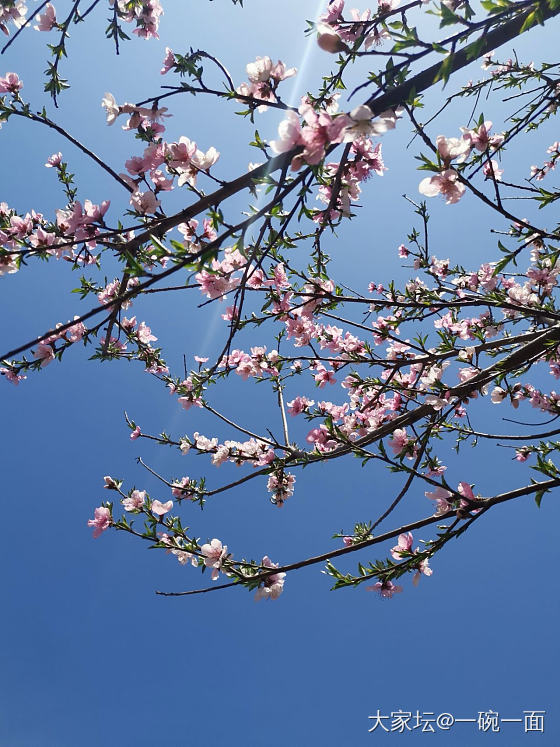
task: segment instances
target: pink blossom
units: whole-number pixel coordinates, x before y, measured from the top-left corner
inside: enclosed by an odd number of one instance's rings
[[[339,19],[342,14],[345,4],[344,0],[332,0],[327,6],[325,12],[321,15],[320,20],[325,23],[330,23]]]
[[[255,600],[264,599],[277,599],[283,591],[284,581],[286,573],[282,572],[268,575],[263,579],[256,592],[255,596]],[[264,556],[261,565],[266,568],[278,568],[279,564],[272,563],[272,562],[268,556]]]
[[[15,95],[20,91],[23,86],[23,82],[19,78],[17,74],[12,72],[7,72],[4,78],[0,78],[0,93],[11,93]]]
[[[110,0],[111,5],[116,3],[118,7],[120,17],[127,22],[134,22],[137,26],[132,32],[142,38],[148,39],[153,38],[159,38],[158,33],[159,19],[163,12],[159,0],[138,0],[133,4],[127,3],[126,0]]]
[[[121,352],[126,350],[127,347],[126,344],[114,336],[111,336],[109,342],[109,349],[113,355],[117,355]],[[104,346],[106,343],[106,339],[104,336],[100,341],[101,346]]]
[[[545,164],[542,168],[535,165],[531,165],[530,170],[531,175],[531,179],[536,178],[537,182],[543,180],[547,174],[549,170]]]
[[[19,271],[19,259],[16,255],[8,254],[0,258],[0,277],[6,274],[13,274]]]
[[[285,501],[293,495],[294,491],[294,485],[296,480],[293,474],[280,470],[270,475],[267,484],[267,488],[271,494],[271,502],[277,506],[282,507]]]
[[[409,251],[405,245],[401,244],[398,248],[398,256],[403,259],[407,258],[409,255]]]
[[[129,173],[133,176],[139,176],[143,175],[146,169],[145,168],[143,158],[139,156],[135,156],[125,162],[125,167]]]
[[[433,492],[426,491],[425,494],[429,499],[436,501],[436,515],[440,515],[445,513],[450,510],[452,506],[448,499],[452,496],[451,492],[445,489],[441,486],[437,486]]]
[[[309,399],[304,396],[298,396],[293,400],[287,403],[288,411],[290,415],[295,416],[303,412],[308,408],[314,405],[314,401]]]
[[[33,227],[33,223],[31,217],[28,212],[23,218],[17,215],[12,215],[10,218],[10,233],[12,237],[22,238],[28,235],[31,231]]]
[[[463,195],[466,188],[458,179],[458,175],[456,171],[452,169],[448,169],[432,177],[427,177],[420,182],[419,188],[419,192],[428,197],[432,197],[441,194],[445,199],[447,204],[454,204],[458,202]]]
[[[392,450],[394,455],[400,454],[404,448],[408,445],[409,441],[408,436],[406,429],[397,429],[393,432],[391,440],[389,439],[388,443]]]
[[[56,11],[51,3],[47,3],[44,13],[37,16],[38,24],[33,27],[39,31],[46,32],[50,31],[57,24],[56,17]]]
[[[258,289],[262,287],[266,284],[266,276],[262,270],[258,268],[251,270],[247,278],[247,286],[254,289]]]
[[[317,384],[319,388],[324,388],[327,383],[332,385],[336,383],[336,380],[332,371],[328,370],[324,365],[320,364],[316,366],[316,374],[314,375],[314,379]]]
[[[53,348],[51,344],[39,343],[36,349],[33,353],[34,357],[38,360],[41,360],[41,367],[44,367],[50,363],[55,357]]]
[[[95,518],[88,520],[88,526],[94,527],[93,536],[95,538],[99,537],[101,533],[108,529],[112,522],[110,509],[102,506],[94,509],[94,517]]]
[[[144,323],[146,322],[141,322],[138,327],[137,332],[138,340],[142,343],[147,345],[153,341],[157,341],[158,338],[153,335],[150,328]]]
[[[161,142],[150,143],[144,151],[143,158],[146,169],[152,171],[166,162],[167,151],[165,145]]]
[[[200,397],[195,396],[191,379],[189,378],[182,382],[187,389],[186,393],[178,398],[178,402],[180,403],[181,407],[187,411],[194,406],[198,407],[202,407],[202,401]]]
[[[168,147],[169,164],[174,168],[179,168],[188,166],[197,148],[196,143],[182,135],[177,143],[171,143]]]
[[[474,377],[479,373],[477,369],[473,368],[461,368],[458,372],[458,377],[461,383],[465,383]]]
[[[258,100],[260,102],[276,102],[277,100],[275,93],[277,87],[280,82],[296,74],[296,68],[291,68],[287,69],[284,63],[280,59],[275,65],[269,56],[256,58],[255,62],[249,63],[246,67],[249,83],[243,83],[236,88],[237,93],[246,98]],[[268,107],[265,103],[260,103],[257,107],[258,112],[262,112],[266,111]]]
[[[500,169],[498,163],[495,159],[490,160],[485,163],[483,167],[483,173],[487,179],[493,178],[498,181],[502,180],[503,169]]]
[[[392,598],[395,593],[399,593],[403,590],[401,586],[393,584],[391,581],[385,581],[383,582],[378,582],[371,586],[366,587],[366,591],[375,591],[379,593],[383,598]]]
[[[213,451],[216,447],[218,443],[218,439],[216,437],[210,438],[196,432],[193,435],[194,444],[197,449],[202,452],[209,452]]]
[[[133,430],[130,435],[130,440],[134,440],[138,439],[141,434],[141,431],[140,426],[136,426]]]
[[[456,159],[458,163],[464,162],[471,149],[471,143],[469,138],[465,136],[462,138],[446,138],[442,135],[438,135],[436,139],[437,151],[446,165],[451,161]]]
[[[108,125],[112,125],[120,113],[120,107],[118,106],[114,97],[110,92],[106,92],[101,102],[101,106],[106,109],[106,119]]]
[[[25,24],[26,20],[27,7],[22,0],[15,0],[15,2],[7,3],[0,3],[0,30],[7,35],[9,35],[9,31],[6,24],[10,21],[12,21],[15,27],[19,29]]]
[[[445,465],[438,463],[437,457],[431,464],[429,468],[426,473],[426,476],[429,477],[441,476],[448,469]]]
[[[403,114],[404,108],[399,106],[394,109],[389,109],[382,112],[378,115],[376,117],[372,123],[373,134],[381,135],[387,132],[387,131],[395,129],[398,120]]]
[[[136,191],[131,195],[130,204],[141,214],[153,214],[158,206],[159,207],[161,203],[157,199],[154,193],[150,190],[144,192]]]
[[[223,546],[221,541],[215,538],[210,541],[212,542],[202,545],[201,552],[204,557],[204,565],[207,567],[212,568],[212,580],[216,580],[218,576],[223,563],[228,556],[227,551],[227,546]]]
[[[226,307],[226,312],[220,316],[225,321],[231,321],[237,318],[239,313],[237,307],[233,306]]]
[[[186,476],[178,480],[173,482],[172,487],[172,493],[174,497],[179,499],[183,498],[189,494],[188,487],[190,483],[190,479]]]
[[[391,39],[391,36],[387,29],[380,26],[374,26],[368,35],[365,40],[365,50],[367,51],[373,46],[377,47],[381,45],[382,43]]]
[[[127,511],[136,511],[142,508],[144,504],[146,496],[146,491],[133,490],[131,494],[122,500],[123,507]]]
[[[173,115],[167,113],[167,107],[157,108],[148,108],[134,105],[129,103],[126,103],[119,107],[119,112],[131,115],[122,129],[125,130],[130,130],[134,129],[143,130],[151,129],[154,134],[159,134],[166,129],[159,123],[164,119]]]
[[[347,126],[344,139],[346,143],[359,138],[363,138],[376,133],[375,126],[373,122],[374,113],[368,105],[360,105],[350,112],[351,123]]]
[[[150,172],[150,178],[157,190],[165,191],[169,191],[173,189],[173,178],[166,178],[164,174],[161,170],[156,169],[151,171]]]
[[[287,69],[285,65],[282,60],[278,60],[271,70],[270,75],[273,81],[279,82],[294,76],[297,72],[297,68],[293,67]]]
[[[73,343],[78,341],[82,339],[86,333],[86,329],[85,325],[81,322],[77,322],[67,329],[64,335],[68,341]],[[80,317],[75,316],[74,319],[78,319]]]
[[[159,516],[163,516],[172,509],[174,504],[172,500],[166,501],[168,502],[163,503],[158,500],[154,500],[151,505],[151,512]]]
[[[290,283],[286,274],[284,264],[280,263],[273,268],[274,281],[274,285],[276,289],[280,290],[284,290],[290,287]]]
[[[46,164],[45,162],[45,167],[50,168],[59,166],[62,160],[62,152],[57,152],[59,153],[55,153],[48,157]]]
[[[163,66],[160,72],[162,75],[165,74],[176,65],[176,60],[173,51],[169,47],[165,47],[165,56],[163,62]]]
[[[343,141],[345,128],[352,122],[348,116],[344,114],[333,117],[324,110],[316,112],[304,97],[299,108],[300,113],[304,116],[306,123],[301,130],[301,141],[304,146],[303,153],[299,156],[293,157],[291,166],[292,170],[297,171],[303,162],[313,165],[318,163],[324,158],[326,145]]]
[[[504,135],[496,135],[490,136],[490,131],[492,127],[492,121],[485,121],[477,128],[473,130],[462,128],[464,133],[464,137],[469,139],[472,146],[474,148],[480,152],[484,152],[489,147],[496,148],[500,146],[504,139]]]
[[[205,153],[197,149],[192,158],[192,163],[199,171],[208,171],[212,165],[213,165],[219,160],[220,154],[212,145]]]
[[[514,459],[520,462],[525,462],[529,457],[531,453],[529,447],[522,447],[515,450],[516,455]]]
[[[294,112],[290,110],[286,112],[286,118],[280,124],[278,128],[279,140],[271,141],[270,145],[273,151],[278,154],[284,153],[291,150],[301,143],[301,126],[299,116]]]
[[[170,537],[165,533],[159,534],[160,542],[169,548],[166,552],[175,556],[181,565],[186,565],[190,559],[191,566],[198,567],[198,557],[184,549],[182,538],[176,536]]]
[[[497,404],[501,403],[507,395],[507,391],[500,387],[495,387],[491,393],[491,399],[492,403]]]
[[[271,58],[267,56],[263,58],[257,57],[255,62],[247,64],[246,70],[249,80],[253,82],[263,82],[269,79],[273,66]]]
[[[420,580],[422,574],[429,577],[433,574],[433,570],[430,568],[428,558],[420,562],[418,569],[413,578],[413,585],[417,586]]]
[[[397,7],[399,6],[400,0],[378,0],[378,13],[387,13]]]
[[[486,70],[490,68],[493,64],[495,64],[492,60],[492,59],[495,54],[495,50],[493,50],[483,55],[483,61],[481,67],[482,70]]]
[[[201,292],[205,293],[207,297],[212,299],[217,298],[225,299],[227,293],[237,287],[240,282],[240,278],[236,277],[226,276],[214,273],[209,273],[205,269],[195,275],[195,279],[200,285]]]
[[[438,412],[444,408],[448,403],[446,399],[438,397],[435,395],[431,394],[426,397],[425,402],[426,404],[431,406],[434,410]]]
[[[12,369],[4,367],[0,367],[0,374],[6,377],[6,379],[12,383],[17,386],[21,380],[25,380],[27,377],[23,375],[19,375]]]
[[[473,493],[472,488],[470,484],[465,482],[460,482],[457,489],[462,496],[466,500],[461,504],[468,505],[470,501],[475,501],[476,499]]]
[[[404,557],[412,551],[413,537],[412,533],[408,532],[399,535],[397,545],[390,550],[391,554],[394,559],[398,560]]]

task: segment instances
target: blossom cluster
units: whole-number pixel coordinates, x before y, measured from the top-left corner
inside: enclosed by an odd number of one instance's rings
[[[163,8],[158,0],[109,0],[110,6],[115,8],[119,18],[128,23],[134,23],[135,27],[133,33],[142,38],[148,39],[153,38],[159,39],[158,30],[160,17],[163,13]]]
[[[280,59],[274,64],[269,56],[257,57],[255,61],[247,64],[246,69],[249,82],[243,82],[236,88],[236,92],[244,97],[253,98],[259,101],[276,103],[278,100],[276,95],[278,86],[280,82],[296,75],[297,70],[294,66],[288,69]],[[257,106],[257,111],[262,113],[268,109],[267,105],[264,103]]]
[[[458,202],[465,192],[466,188],[456,169],[450,167],[452,160],[458,164],[463,163],[473,150],[483,153],[498,149],[504,140],[504,135],[490,135],[492,121],[484,121],[477,127],[473,129],[462,128],[463,134],[461,138],[450,138],[440,135],[436,138],[436,151],[442,165],[442,170],[434,176],[426,178],[420,182],[419,192],[425,196],[432,197],[440,194],[446,200],[446,204],[454,204]],[[494,160],[487,160],[484,165],[483,170],[487,178],[501,179],[502,170],[498,169],[498,163]]]
[[[173,190],[175,177],[179,188],[185,184],[195,187],[199,172],[207,172],[219,159],[219,152],[212,146],[205,152],[198,149],[197,143],[182,135],[177,142],[166,143],[160,135],[166,130],[161,120],[169,116],[166,108],[148,108],[126,103],[119,106],[111,93],[106,93],[101,103],[107,114],[107,124],[112,125],[121,114],[131,115],[122,129],[131,130],[135,129],[150,141],[141,156],[133,156],[124,163],[128,174],[120,174],[121,178],[129,185],[132,192],[131,204],[139,214],[153,214],[161,204],[157,197],[158,192]],[[141,189],[141,185],[145,184],[148,176],[154,188],[146,190]],[[165,173],[160,167],[165,166]]]
[[[0,29],[4,34],[9,35],[9,31],[8,24],[11,23],[18,29],[22,27],[26,20],[27,7],[22,0],[15,0],[11,2],[9,0],[0,4]]]
[[[352,10],[344,16],[344,0],[333,0],[319,21],[316,38],[322,50],[347,54],[317,95],[306,94],[296,110],[279,99],[279,84],[297,71],[265,55],[246,65],[247,81],[235,87],[224,65],[217,63],[227,81],[226,90],[210,91],[195,69],[196,86],[186,86],[190,93],[209,93],[247,103],[249,117],[274,105],[287,110],[276,140],[252,142],[266,156],[278,154],[255,174],[224,182],[212,171],[220,156],[215,146],[203,151],[187,136],[166,140],[167,107],[160,107],[161,94],[138,104],[119,104],[110,92],[102,100],[108,126],[121,120],[143,149],[125,160],[123,174],[102,165],[130,194],[130,228],[105,223],[110,201],[79,200],[61,151],[48,156],[45,165],[62,185],[69,201],[49,220],[33,209],[21,215],[5,203],[0,203],[0,275],[14,274],[32,256],[63,259],[77,265],[99,265],[109,249],[123,265],[123,275],[96,282],[82,277],[80,292],[95,295],[106,316],[96,327],[85,317],[57,326],[30,346],[34,360],[4,360],[0,373],[17,385],[31,367],[43,368],[77,341],[102,340],[96,356],[136,359],[168,388],[188,417],[214,415],[243,441],[208,430],[181,437],[147,435],[130,420],[130,439],[147,438],[204,457],[216,468],[227,463],[249,469],[238,481],[207,490],[204,477],[160,478],[171,493],[159,500],[136,488],[124,494],[118,481],[106,476],[106,488],[119,493],[125,516],[116,519],[111,503],[98,506],[88,523],[96,537],[111,527],[141,536],[186,564],[209,570],[214,581],[222,574],[255,589],[257,598],[277,598],[283,590],[285,573],[265,555],[260,564],[236,561],[219,538],[199,545],[172,512],[185,499],[184,510],[253,477],[266,485],[272,503],[282,507],[294,493],[297,468],[350,454],[424,482],[435,509],[428,522],[444,515],[473,521],[491,501],[475,496],[471,482],[450,480],[439,445],[482,437],[472,426],[470,405],[476,400],[519,407],[522,401],[555,417],[560,413],[560,395],[539,382],[520,380],[532,366],[547,367],[553,378],[560,378],[555,295],[560,271],[553,229],[540,229],[508,212],[499,200],[503,170],[496,158],[513,132],[495,134],[492,123],[481,115],[474,127],[462,127],[460,137],[437,136],[433,144],[412,116],[422,92],[408,90],[399,107],[391,97],[407,75],[405,51],[378,74],[378,93],[346,114],[337,107],[345,66],[359,53],[374,57],[383,41],[398,38],[401,51],[419,44],[420,54],[440,50],[419,40],[403,20],[385,23],[398,7],[398,0],[380,0],[376,12]],[[493,200],[483,199],[507,221],[501,261],[485,261],[467,269],[432,253],[426,204],[415,205],[424,231],[413,230],[396,253],[418,273],[401,287],[360,273],[361,288],[355,292],[335,280],[327,244],[339,251],[332,224],[352,216],[368,179],[387,170],[378,137],[395,128],[405,112],[435,155],[422,163],[432,174],[420,182],[419,192],[426,197],[441,195],[448,205],[459,203],[474,172],[481,171]],[[226,341],[208,367],[207,356],[193,355],[199,368],[174,379],[160,353],[150,322],[122,315],[149,286],[179,270],[188,276],[170,291],[197,288],[203,304],[234,298],[221,315]],[[269,384],[280,412],[282,437],[268,423],[257,433],[216,410],[208,390],[234,374],[244,382]],[[402,570],[431,576],[429,562],[436,543],[414,548],[412,533],[404,530],[390,553],[393,559],[355,577],[336,577],[343,586],[374,576],[380,581],[370,588],[387,598],[402,590],[395,582]],[[134,24],[138,36],[156,39],[162,9],[158,0],[111,0],[116,19]],[[14,113],[51,125],[21,100],[22,80],[10,71],[0,78],[3,123]],[[240,219],[227,214],[222,200],[246,189],[257,195],[261,186],[268,197]],[[167,48],[161,71],[182,73],[206,52],[183,57]],[[167,216],[163,195],[184,186],[190,202],[180,212]],[[53,5],[46,3],[37,19],[38,31],[64,30]],[[0,26],[20,23],[26,8],[20,2],[2,3]],[[342,538],[346,549],[377,539],[374,523]],[[519,464],[536,454],[541,471],[547,446],[509,446]],[[555,141],[543,166],[531,168],[532,179],[539,182],[555,166],[560,150]],[[529,67],[508,62],[491,75],[529,74]],[[556,201],[557,195],[523,185],[533,199]],[[550,91],[543,95],[543,117],[551,113],[555,100]],[[215,194],[203,192],[205,179],[219,185]],[[528,249],[530,266],[522,266],[520,252]],[[308,244],[310,256],[299,262],[300,248]],[[140,514],[146,531],[131,526]],[[273,174],[282,163],[281,179]],[[172,230],[182,238],[168,240]]]
[[[174,506],[172,499],[162,503],[159,499],[152,500],[145,491],[134,489],[127,494],[121,492],[121,482],[109,476],[105,476],[104,480],[106,489],[120,493],[122,497],[121,502],[125,512],[133,514],[144,514],[154,522],[156,526],[162,525],[168,530],[157,534],[157,544],[176,557],[181,566],[190,564],[203,570],[210,569],[212,581],[218,580],[221,572],[229,577],[236,573],[232,554],[228,550],[228,546],[216,538],[200,545],[196,540],[188,537],[181,531],[173,531],[172,519],[167,520],[167,516]],[[277,599],[283,591],[285,572],[269,573],[280,566],[272,562],[268,556],[264,556],[260,565],[244,563],[239,564],[247,574],[247,581],[262,574],[262,578],[258,578],[255,599]],[[97,538],[112,526],[124,528],[131,526],[126,522],[114,519],[111,502],[95,508],[93,518],[88,520],[87,525],[93,529],[93,537]],[[188,490],[189,478],[184,478],[173,487],[174,494],[178,496]]]
[[[278,154],[285,153],[299,147],[303,150],[292,158],[291,167],[293,171],[298,171],[304,164],[315,165],[323,160],[329,147],[343,141],[361,141],[354,147],[355,161],[365,161],[360,167],[355,164],[353,176],[356,181],[364,180],[373,170],[381,174],[384,169],[379,149],[374,149],[372,143],[364,139],[373,134],[381,134],[395,127],[400,111],[389,110],[376,117],[370,107],[363,105],[355,109],[349,114],[333,112],[332,106],[316,109],[306,95],[302,100],[298,110],[299,116],[293,111],[288,111],[284,120],[280,124],[278,129],[279,139],[271,141],[271,149]]]
[[[328,5],[327,11],[320,17],[317,27],[317,42],[321,49],[331,53],[335,53],[347,50],[358,41],[363,42],[366,52],[372,47],[378,47],[385,41],[391,38],[387,30],[381,22],[384,16],[399,5],[399,0],[379,0],[377,14],[368,9],[363,12],[357,9],[351,9],[349,18],[345,20],[343,13],[345,4],[344,0],[335,0]]]
[[[542,181],[549,172],[555,169],[556,163],[560,155],[560,141],[556,141],[548,147],[546,152],[550,155],[550,158],[544,162],[543,166],[539,167],[535,165],[531,166],[531,179],[535,179],[537,181]]]

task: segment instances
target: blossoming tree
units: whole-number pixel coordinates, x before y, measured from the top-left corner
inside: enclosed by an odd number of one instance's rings
[[[333,0],[306,30],[324,57],[324,84],[291,105],[283,92],[298,70],[266,55],[247,62],[245,81],[232,80],[225,61],[203,49],[167,50],[161,69],[167,84],[138,103],[121,103],[108,91],[102,101],[108,126],[119,122],[136,137],[124,166],[104,161],[35,102],[26,100],[24,82],[15,70],[0,76],[0,120],[7,129],[24,119],[55,131],[66,146],[78,149],[129,195],[125,213],[115,214],[109,201],[78,200],[75,179],[62,152],[54,152],[44,165],[56,172],[67,201],[52,215],[43,215],[40,204],[18,213],[7,201],[0,203],[0,271],[4,283],[39,260],[68,262],[83,273],[79,290],[86,308],[68,307],[72,320],[37,330],[37,338],[2,351],[0,372],[13,386],[74,354],[78,342],[90,348],[93,359],[138,361],[157,386],[167,387],[185,412],[198,407],[207,417],[206,433],[144,433],[139,412],[126,417],[131,439],[175,449],[182,478],[157,474],[147,459],[140,462],[162,485],[156,496],[109,475],[103,479],[109,494],[89,520],[95,539],[108,529],[129,534],[201,571],[210,570],[211,585],[200,588],[193,574],[187,595],[237,585],[256,591],[257,598],[277,599],[289,572],[321,563],[337,587],[361,585],[388,598],[403,588],[395,582],[412,573],[414,582],[433,573],[429,563],[447,544],[500,505],[533,495],[537,503],[560,484],[558,427],[511,427],[503,433],[495,414],[533,407],[553,421],[560,417],[560,397],[548,382],[560,376],[560,312],[557,307],[558,228],[550,211],[560,192],[548,184],[560,153],[560,142],[542,141],[542,163],[526,166],[523,178],[508,177],[508,158],[526,131],[546,132],[557,111],[560,89],[558,63],[502,58],[500,48],[539,25],[552,28],[560,6],[555,0],[483,0],[480,7],[464,2],[381,1],[375,11],[347,9],[343,0]],[[376,516],[341,530],[319,556],[306,557],[294,546],[294,562],[250,558],[225,544],[227,538],[198,538],[195,507],[239,486],[269,496],[274,511],[297,500],[297,473],[337,459],[342,470],[351,455],[362,460],[364,479],[380,468],[393,473],[394,494],[372,508]],[[407,198],[417,222],[400,236],[394,260],[404,266],[410,279],[382,286],[374,277],[352,290],[335,274],[336,254],[344,246],[346,225],[364,210],[361,199],[384,182],[383,137],[412,133],[419,162],[418,194]],[[225,113],[263,122],[277,109],[283,114],[276,137],[252,136],[259,160],[235,178],[225,178],[220,169],[229,156],[206,143],[202,149],[185,134],[172,141],[165,135],[174,100],[181,96],[221,98]],[[143,319],[143,297],[155,293],[180,293],[185,306],[221,307],[220,351],[213,359],[196,354],[193,370],[170,371],[149,319]],[[69,29],[108,7],[100,0],[87,4],[75,0],[65,17],[49,2],[29,10],[21,0],[1,0],[0,26],[10,45],[31,26],[52,36],[45,88],[55,107],[64,107]],[[429,237],[429,199],[442,198],[450,211],[467,200],[489,212],[500,237],[477,266],[436,256]],[[485,495],[484,477],[449,467],[451,456],[470,444],[504,454],[516,464],[518,487],[498,494]],[[257,381],[274,394],[274,411],[263,412],[259,431],[216,408],[213,393],[238,377],[249,386]],[[128,39],[127,29],[146,40],[159,36],[160,0],[111,0],[107,34],[117,48]],[[517,108],[501,129],[483,115],[504,98],[516,98]],[[355,571],[341,571],[334,563],[379,544],[383,560],[360,560]],[[471,115],[444,132],[439,121],[467,101]],[[216,468],[228,462],[240,467],[239,478],[220,482]],[[425,122],[426,98],[435,90],[441,106]],[[474,64],[479,80],[461,81],[461,69]],[[209,466],[202,476],[193,474],[195,454]],[[181,194],[184,208],[169,209],[171,192]],[[390,524],[398,508],[410,517],[404,524]],[[117,261],[121,274],[105,278]]]

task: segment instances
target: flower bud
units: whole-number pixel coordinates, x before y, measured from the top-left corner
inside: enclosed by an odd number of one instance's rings
[[[336,31],[331,26],[324,24],[320,24],[317,28],[318,35],[317,38],[317,42],[320,48],[325,51],[331,53],[337,53],[348,49],[347,45],[342,40]]]

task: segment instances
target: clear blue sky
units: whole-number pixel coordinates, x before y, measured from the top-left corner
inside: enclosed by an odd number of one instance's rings
[[[3,504],[3,610],[0,626],[0,744],[10,747],[180,747],[193,744],[262,747],[392,744],[403,739],[398,734],[368,733],[370,715],[395,711],[450,712],[457,718],[473,718],[490,708],[506,718],[519,718],[526,709],[546,710],[545,734],[524,734],[520,724],[506,724],[492,737],[465,722],[447,733],[408,734],[409,742],[448,744],[559,745],[560,721],[556,694],[558,662],[557,528],[560,511],[555,494],[545,496],[540,512],[530,497],[497,509],[433,561],[434,575],[389,601],[360,589],[329,592],[329,581],[316,566],[290,575],[279,601],[258,604],[242,588],[184,599],[157,598],[153,591],[187,589],[208,579],[122,534],[108,532],[94,542],[85,522],[108,493],[101,488],[106,473],[157,494],[158,485],[134,461],[141,454],[155,470],[172,477],[207,472],[204,461],[129,440],[123,409],[148,432],[210,433],[211,425],[197,412],[186,412],[137,365],[89,362],[83,349],[77,349],[16,388],[1,381]],[[35,109],[46,103],[48,112],[119,170],[140,145],[117,124],[107,129],[99,101],[110,90],[120,102],[141,100],[172,80],[158,76],[166,44],[179,53],[198,46],[220,56],[236,82],[244,80],[244,65],[265,53],[299,67],[311,49],[296,92],[314,87],[329,58],[304,40],[304,19],[316,17],[317,2],[246,0],[244,10],[223,0],[179,10],[166,0],[160,42],[131,41],[117,60],[103,34],[105,12],[72,32],[70,61],[63,63],[73,83],[56,113],[41,93],[47,36],[28,31],[0,60],[0,72],[18,71]],[[383,470],[360,470],[356,459],[298,473],[296,494],[281,511],[268,504],[265,482],[254,482],[209,502],[203,513],[189,506],[197,536],[222,538],[234,553],[288,562],[335,547],[331,534],[376,516],[394,494],[395,484]],[[419,179],[407,130],[384,138],[387,175],[368,184],[361,217],[331,241],[336,264],[348,282],[364,292],[370,279],[386,284],[397,271],[395,250],[414,222],[401,194],[416,196]],[[49,215],[65,201],[44,161],[59,149],[79,177],[80,199],[113,199],[112,219],[127,202],[108,178],[56,135],[31,124],[12,121],[0,131],[3,183],[0,198],[19,210],[37,209]],[[84,310],[67,291],[79,283],[67,265],[36,262],[24,271],[1,279],[2,349],[13,346]],[[233,116],[236,104],[189,98],[173,101],[168,139],[185,135],[221,151],[220,176],[236,176],[259,154],[245,146],[253,134],[249,121]],[[182,357],[215,353],[224,333],[217,306],[196,313],[190,300],[156,295],[135,304],[134,314],[146,319],[164,347],[173,372],[181,373]],[[495,256],[490,217],[465,199],[459,206],[431,203],[434,253],[472,265]],[[470,481],[486,496],[520,483],[522,467],[479,446],[450,462],[451,482]],[[266,388],[238,382],[218,393],[216,403],[233,416],[244,413],[250,425],[262,424],[262,411],[277,416]],[[552,128],[550,139],[528,138],[519,152],[519,165],[542,162],[546,146],[558,137]],[[555,38],[558,21],[515,48],[527,58]],[[256,122],[262,137],[274,138],[278,118],[273,111]],[[394,518],[422,518],[430,509],[421,493],[417,505]],[[466,121],[446,115],[448,137]],[[214,479],[240,474],[224,466]],[[381,548],[360,558],[365,561],[384,556]],[[485,115],[498,120],[504,109]]]

